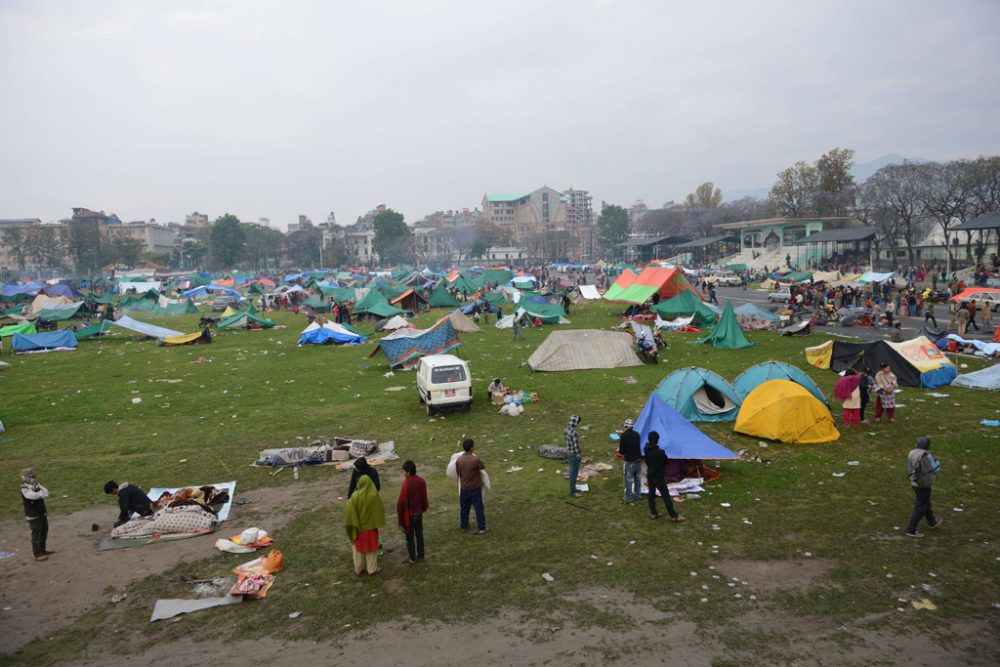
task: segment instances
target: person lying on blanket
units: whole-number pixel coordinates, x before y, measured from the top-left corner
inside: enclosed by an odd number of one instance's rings
[[[117,495],[120,511],[119,516],[114,526],[117,527],[127,522],[134,512],[142,516],[149,516],[152,512],[151,501],[141,489],[126,482],[120,485],[113,480],[107,482],[104,487],[105,494]]]

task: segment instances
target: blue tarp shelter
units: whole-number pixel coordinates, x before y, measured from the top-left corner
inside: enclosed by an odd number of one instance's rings
[[[736,378],[733,386],[742,401],[749,393],[768,380],[777,379],[789,380],[800,385],[826,405],[829,405],[822,391],[815,382],[801,370],[794,366],[783,362],[771,360],[749,367]]]
[[[59,331],[39,333],[31,335],[21,334],[15,334],[12,338],[12,347],[15,352],[42,351],[47,351],[59,348],[77,348],[77,340],[72,330],[64,329]]]
[[[746,303],[733,309],[737,316],[750,317],[769,320],[775,322],[781,321],[781,317],[762,308],[752,303]]]
[[[320,345],[328,343],[338,345],[346,344],[355,345],[366,342],[366,337],[350,330],[340,324],[327,321],[322,327],[313,321],[302,333],[298,342],[298,346],[307,345]]]
[[[219,285],[204,285],[181,293],[183,297],[192,297],[201,295],[207,293],[225,293],[236,297],[242,300],[242,296],[239,291],[231,287]]]
[[[660,436],[659,444],[671,459],[739,459],[738,455],[705,435],[699,429],[673,409],[658,395],[654,392],[649,398],[635,422],[634,428],[639,434],[644,447],[648,440],[648,433],[655,430]]]

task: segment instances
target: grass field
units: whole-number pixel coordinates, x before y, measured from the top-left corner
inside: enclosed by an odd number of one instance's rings
[[[526,339],[512,344],[508,330],[463,335],[459,353],[472,367],[478,397],[472,412],[428,419],[418,401],[410,372],[387,377],[385,356],[367,357],[373,348],[295,347],[305,318],[279,313],[282,330],[221,332],[210,346],[166,348],[120,336],[81,342],[78,352],[5,357],[13,366],[0,371],[0,415],[9,431],[0,436],[0,475],[8,492],[0,517],[17,520],[22,513],[13,491],[20,468],[34,464],[51,492],[49,514],[63,515],[95,505],[112,505],[100,488],[107,479],[128,480],[145,488],[238,479],[238,493],[264,486],[295,484],[291,476],[248,467],[260,449],[334,434],[394,440],[402,459],[413,458],[428,482],[432,508],[426,519],[428,566],[409,569],[390,560],[384,578],[332,587],[350,576],[350,548],[342,529],[342,503],[334,501],[348,477],[328,467],[303,469],[301,482],[330,479],[329,491],[276,535],[288,564],[265,603],[242,604],[240,613],[191,615],[172,623],[150,625],[146,619],[156,597],[186,597],[176,573],[181,568],[205,577],[227,575],[235,557],[220,555],[145,579],[118,605],[103,603],[69,627],[15,656],[26,664],[51,664],[83,646],[114,646],[114,629],[131,628],[151,643],[180,638],[281,636],[287,638],[333,637],[387,620],[485,620],[501,609],[521,609],[539,620],[558,613],[610,628],[623,621],[584,604],[566,608],[559,595],[590,588],[620,591],[701,624],[722,626],[760,606],[790,616],[816,616],[838,623],[880,614],[879,623],[942,629],[941,619],[998,622],[1000,551],[997,540],[999,430],[979,426],[981,418],[997,418],[1000,402],[995,394],[950,387],[937,390],[950,396],[936,400],[920,389],[904,388],[895,424],[872,424],[845,432],[838,443],[788,446],[733,434],[731,423],[702,425],[702,430],[734,451],[747,450],[743,461],[721,463],[722,477],[699,498],[677,506],[690,520],[682,526],[649,521],[645,508],[623,505],[619,463],[582,498],[569,503],[560,463],[536,456],[540,443],[559,443],[568,414],[583,414],[583,456],[614,463],[610,433],[637,415],[650,392],[669,371],[686,366],[705,366],[731,381],[747,366],[771,358],[804,368],[831,399],[835,373],[807,368],[802,349],[825,338],[787,339],[772,333],[751,333],[752,350],[720,351],[691,343],[696,335],[674,334],[659,366],[535,375],[524,362],[552,328],[525,331]],[[491,534],[476,538],[457,531],[457,493],[442,471],[465,436],[474,437],[494,483],[486,502]],[[945,468],[933,491],[936,511],[948,520],[940,531],[919,542],[901,536],[913,502],[905,475],[905,453],[926,433]],[[723,561],[782,562],[807,559],[830,563],[822,578],[765,596],[713,577],[709,566]],[[541,395],[520,417],[499,416],[483,395],[492,377]],[[613,307],[597,304],[572,309],[573,328],[606,328],[615,322]],[[387,467],[382,495],[393,525],[400,461]],[[939,609],[932,613],[894,612],[916,593],[932,596]],[[738,635],[725,639],[767,664],[771,649]],[[157,324],[193,332],[197,314],[158,320]],[[389,526],[385,538],[398,548],[402,538]],[[286,622],[291,611],[305,612],[294,626]],[[441,311],[418,318],[418,325],[430,324]]]

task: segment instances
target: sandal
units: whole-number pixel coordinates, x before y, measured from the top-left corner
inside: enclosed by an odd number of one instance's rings
[[[662,517],[662,514],[658,513],[654,514],[650,514],[650,519],[654,519],[652,520],[658,519]]]
[[[679,523],[682,522],[686,521],[686,517],[679,515],[674,517],[673,518],[672,516],[671,521]]]
[[[377,567],[373,572],[369,573],[369,576],[374,576],[382,572],[382,568],[381,567]]]

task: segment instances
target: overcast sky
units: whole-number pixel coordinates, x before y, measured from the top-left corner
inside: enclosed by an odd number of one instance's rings
[[[0,0],[0,218],[37,217],[47,221],[67,217],[74,205],[117,213],[124,220],[178,221],[194,209],[215,217],[226,212],[284,227],[302,212],[318,223],[332,210],[343,225],[381,202],[404,213],[410,223],[435,210],[479,206],[484,192],[523,193],[541,186],[589,189],[596,200],[628,205],[641,197],[652,207],[683,196],[708,179],[725,191],[771,185],[777,172],[798,160],[812,161],[834,146],[855,148],[860,163],[891,153],[939,160],[1000,153],[1000,3],[995,0],[785,2],[547,1],[252,1]]]

